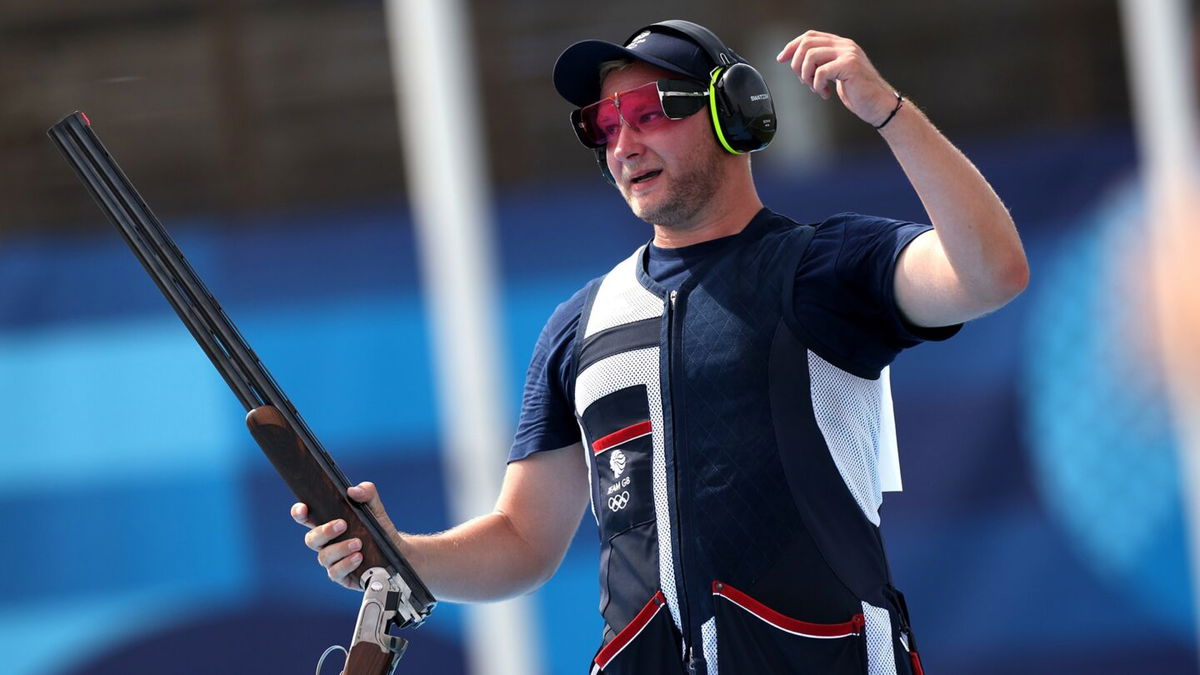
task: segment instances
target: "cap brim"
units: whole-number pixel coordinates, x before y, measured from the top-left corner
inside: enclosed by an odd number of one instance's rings
[[[599,70],[602,63],[617,59],[630,59],[646,63],[692,79],[693,75],[683,68],[648,54],[635,52],[616,44],[600,40],[585,40],[572,45],[562,52],[555,64],[553,75],[554,86],[560,95],[575,106],[582,107],[595,102],[600,98],[601,83]]]

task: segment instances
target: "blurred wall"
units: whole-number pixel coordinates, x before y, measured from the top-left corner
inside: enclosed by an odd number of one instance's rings
[[[1,238],[28,230],[78,230],[94,208],[44,140],[43,129],[77,108],[86,111],[121,152],[122,161],[165,218],[205,213],[214,225],[263,211],[392,199],[403,187],[381,4],[366,0],[120,0],[78,5],[8,0],[0,11],[0,166]],[[535,185],[549,176],[588,176],[592,169],[565,128],[569,109],[548,84],[554,57],[573,41],[598,37],[620,42],[639,25],[676,15],[715,27],[724,40],[771,75],[786,72],[771,60],[788,37],[814,27],[856,37],[895,85],[921,104],[952,134],[994,134],[1034,128],[1062,128],[1126,115],[1116,4],[1091,0],[1015,1],[985,4],[932,0],[903,4],[745,0],[732,12],[724,2],[674,0],[653,6],[624,0],[590,8],[541,0],[471,3],[492,174],[500,187]],[[874,146],[871,132],[830,105],[817,107],[815,129],[838,152]],[[797,90],[775,92],[800,107]],[[785,126],[784,134],[807,132]]]

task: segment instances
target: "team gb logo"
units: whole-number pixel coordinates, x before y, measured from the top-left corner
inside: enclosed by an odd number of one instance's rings
[[[626,456],[619,450],[615,450],[610,457],[610,467],[614,474],[614,477],[620,477],[626,465]]]

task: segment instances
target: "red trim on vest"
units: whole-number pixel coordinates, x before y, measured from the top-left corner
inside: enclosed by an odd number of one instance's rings
[[[829,638],[840,638],[861,634],[865,625],[865,617],[861,613],[853,615],[849,621],[837,624],[823,624],[801,621],[782,614],[757,601],[730,585],[714,580],[712,589],[715,596],[723,597],[767,623],[781,630],[808,637]]]
[[[665,605],[666,601],[664,594],[659,590],[624,629],[620,631],[606,646],[601,649],[594,659],[594,663],[603,670],[627,645],[633,641]]]
[[[924,670],[917,652],[913,651],[910,654],[910,658],[912,663],[914,675],[924,675]]]
[[[599,454],[615,446],[651,433],[652,427],[651,422],[648,420],[630,426],[607,435],[595,441],[592,445],[594,454]]]

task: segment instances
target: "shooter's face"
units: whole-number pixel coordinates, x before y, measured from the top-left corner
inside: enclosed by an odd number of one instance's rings
[[[665,227],[685,228],[716,194],[720,180],[721,162],[724,157],[714,138],[708,113],[702,112],[682,119],[636,128],[623,122],[605,150],[607,163],[619,189],[636,216],[648,222]],[[607,76],[602,87],[602,96],[606,97],[663,79],[678,78],[673,73],[643,63],[636,64]]]

